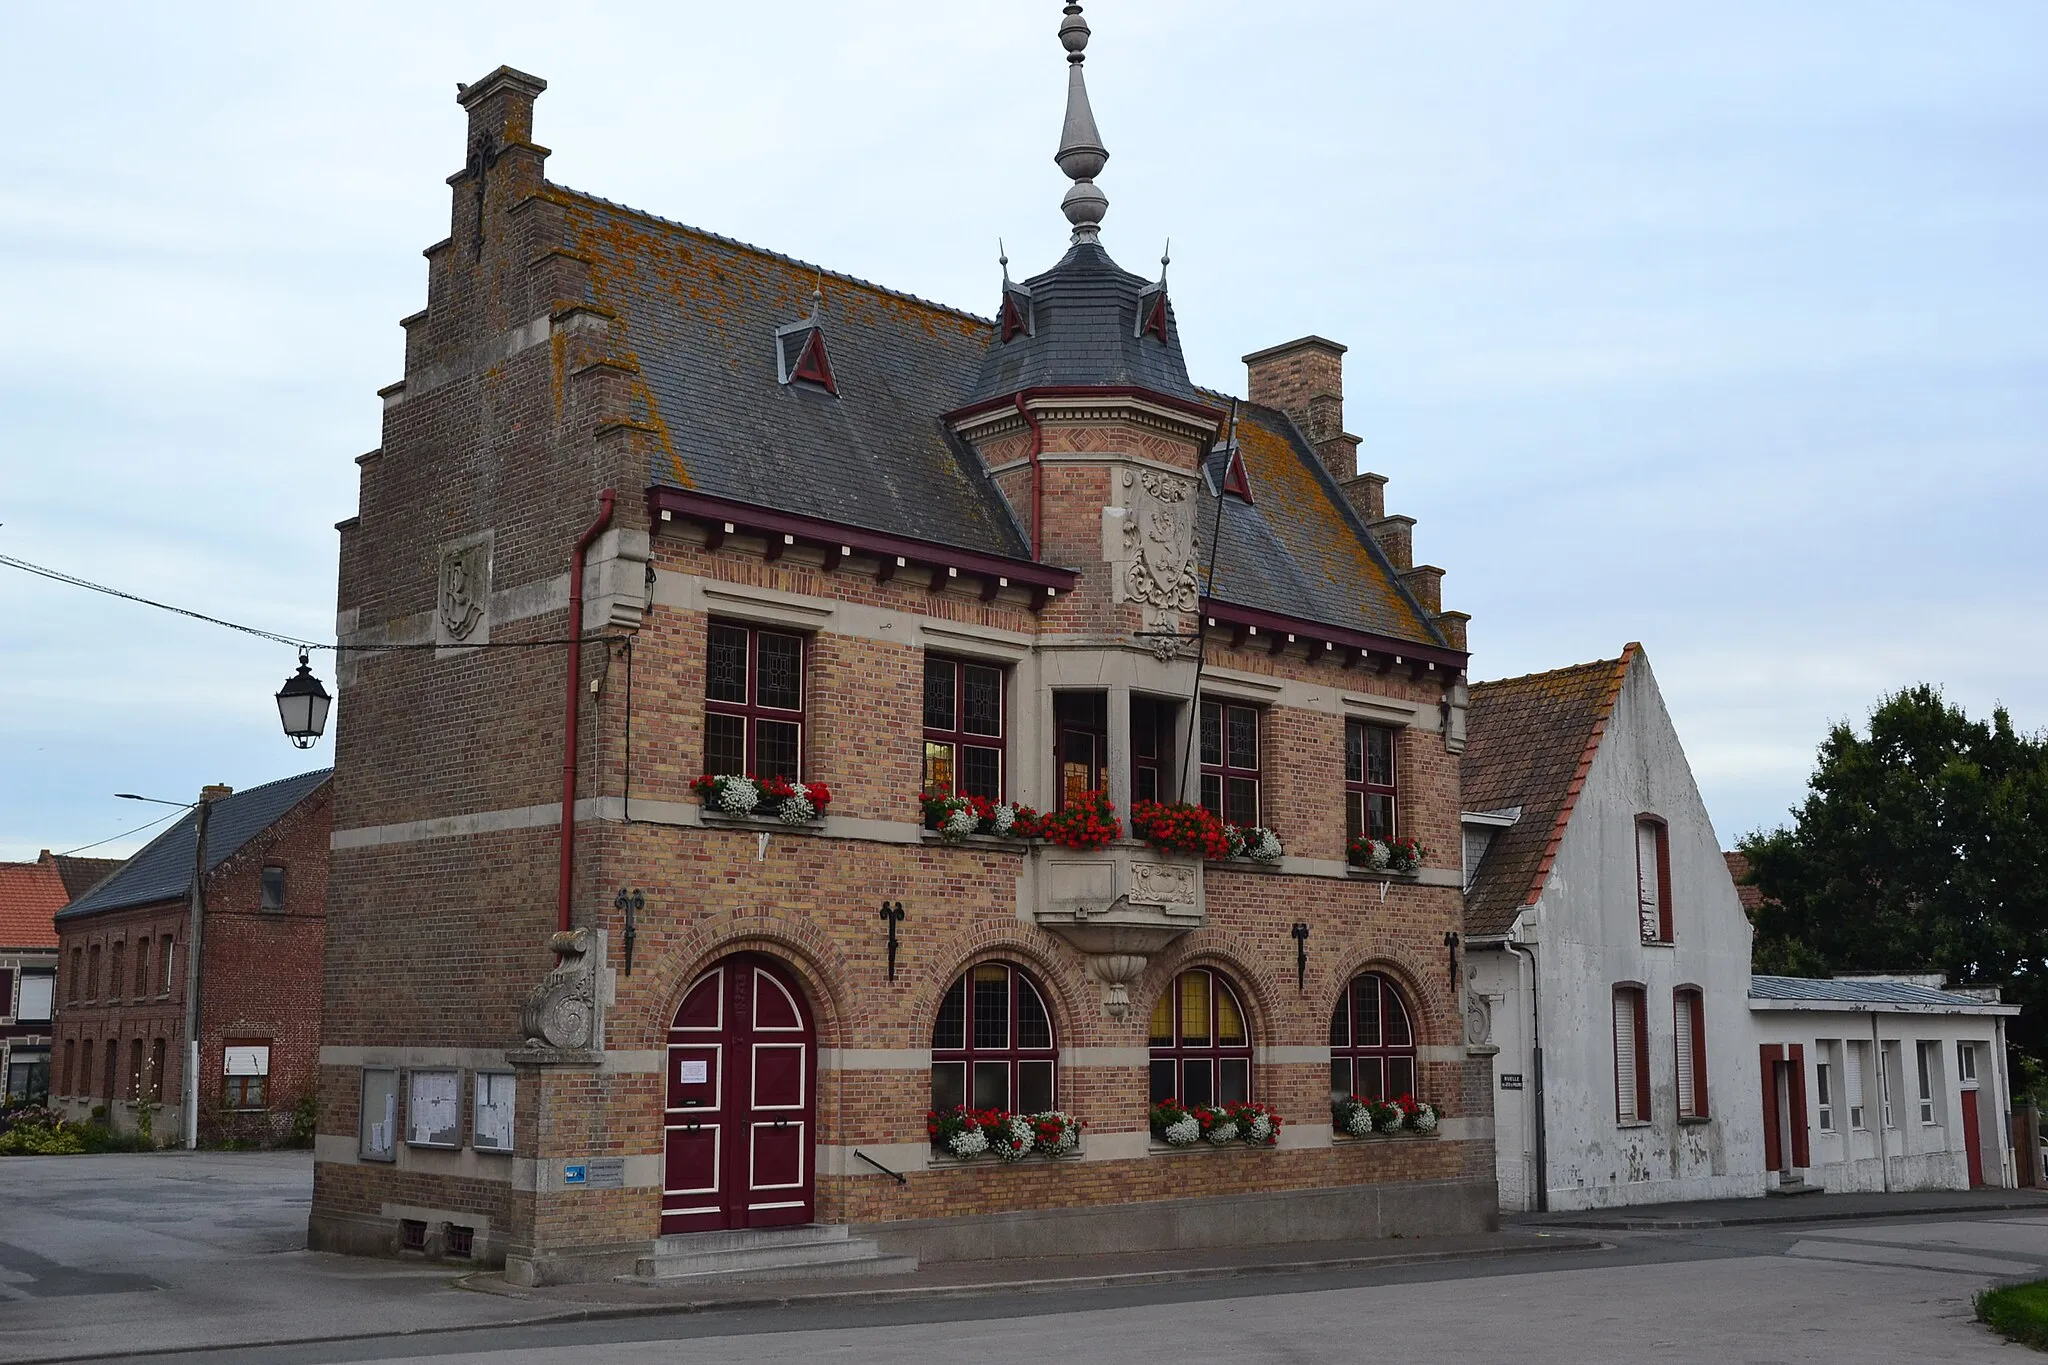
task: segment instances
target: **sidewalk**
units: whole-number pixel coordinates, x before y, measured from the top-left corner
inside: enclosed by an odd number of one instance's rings
[[[1231,1248],[1009,1260],[933,1262],[908,1275],[798,1280],[731,1281],[725,1284],[666,1287],[612,1282],[515,1288],[494,1273],[470,1275],[457,1283],[478,1292],[530,1301],[540,1317],[574,1316],[607,1317],[666,1312],[835,1303],[870,1303],[1079,1289],[1496,1259],[1600,1248],[1600,1240],[1569,1232],[1534,1228],[1455,1236],[1368,1239]]]
[[[1538,1214],[1503,1215],[1505,1229],[1671,1230],[1822,1221],[1881,1219],[1906,1216],[2023,1210],[2048,1214],[2048,1194],[2028,1190],[1978,1189],[1895,1193],[1843,1193],[1654,1204]]]

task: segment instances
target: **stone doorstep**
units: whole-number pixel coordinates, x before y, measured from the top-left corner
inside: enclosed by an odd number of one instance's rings
[[[903,1275],[917,1270],[916,1257],[883,1254],[874,1238],[852,1237],[844,1225],[812,1225],[663,1236],[656,1241],[652,1254],[637,1259],[634,1274],[614,1277],[617,1282],[656,1285],[722,1283],[737,1280],[805,1279],[862,1275]]]

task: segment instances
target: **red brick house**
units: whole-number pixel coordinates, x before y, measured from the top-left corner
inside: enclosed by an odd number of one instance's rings
[[[233,1137],[269,1142],[289,1136],[296,1103],[313,1092],[323,961],[332,773],[321,769],[239,792],[212,785],[201,794],[208,806],[199,985],[199,1136],[203,1142]],[[104,1105],[109,1123],[132,1129],[142,1096],[153,1097],[153,1134],[167,1144],[184,1133],[186,1026],[196,813],[188,813],[118,869],[56,913],[60,969],[51,1091],[55,1105],[77,1119]]]
[[[312,1246],[501,1259],[516,1281],[721,1272],[729,1245],[770,1256],[776,1238],[933,1258],[1480,1229],[1494,1219],[1489,1067],[1464,1047],[1447,954],[1461,925],[1458,806],[1466,618],[1439,606],[1440,570],[1411,560],[1412,519],[1388,515],[1342,424],[1341,345],[1312,337],[1249,355],[1248,403],[1191,384],[1168,286],[1118,268],[1099,243],[1101,153],[1079,73],[1086,28],[1069,5],[1068,254],[1044,273],[991,287],[991,317],[934,304],[551,183],[532,122],[543,81],[503,67],[459,95],[470,121],[448,239],[430,247],[427,307],[406,319],[405,378],[384,390],[383,444],[361,458],[360,515],[341,523],[342,691]],[[927,1113],[961,1106],[1084,1119],[1080,1140],[1008,1162],[929,1132]],[[1180,798],[1251,832],[1248,843],[1179,853],[1131,836],[1134,800]],[[1355,1093],[1432,1102],[1436,1130],[1357,1138],[1334,1127],[1332,1101]],[[1389,870],[1387,844],[1406,835],[1433,849],[1418,869]],[[1224,1104],[1267,1104],[1285,1121],[1271,1142],[1253,1109],[1230,1131]],[[1380,837],[1379,869],[1347,860],[1357,833]],[[943,788],[987,804],[929,811],[920,798]],[[1209,1117],[1153,1123],[1168,1098]]]
[[[120,865],[120,860],[57,856],[43,849],[35,862],[0,862],[0,1079],[5,1079],[4,1103],[47,1102],[50,1090],[50,1057],[58,942],[53,916],[65,903]]]

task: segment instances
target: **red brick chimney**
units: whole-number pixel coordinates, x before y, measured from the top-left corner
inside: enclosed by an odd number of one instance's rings
[[[1342,357],[1347,348],[1330,340],[1312,335],[1243,356],[1248,369],[1250,401],[1285,412],[1305,434],[1340,487],[1357,477],[1356,451],[1360,438],[1343,432]]]

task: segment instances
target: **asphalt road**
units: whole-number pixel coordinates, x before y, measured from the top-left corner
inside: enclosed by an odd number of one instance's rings
[[[618,1365],[805,1359],[843,1365],[925,1358],[964,1360],[1124,1359],[1172,1365],[1363,1361],[1686,1361],[1749,1362],[2025,1361],[2031,1354],[1999,1341],[1970,1321],[1970,1296],[1994,1280],[2048,1276],[2048,1215],[2028,1212],[1613,1234],[1606,1249],[1499,1260],[877,1304],[812,1305],[505,1326],[537,1305],[459,1290],[447,1274],[299,1251],[308,1171],[304,1157],[225,1155],[214,1157],[42,1159],[0,1162],[0,1359],[125,1359],[253,1365],[425,1360],[493,1365]],[[349,1340],[207,1349],[202,1343],[345,1334]]]

